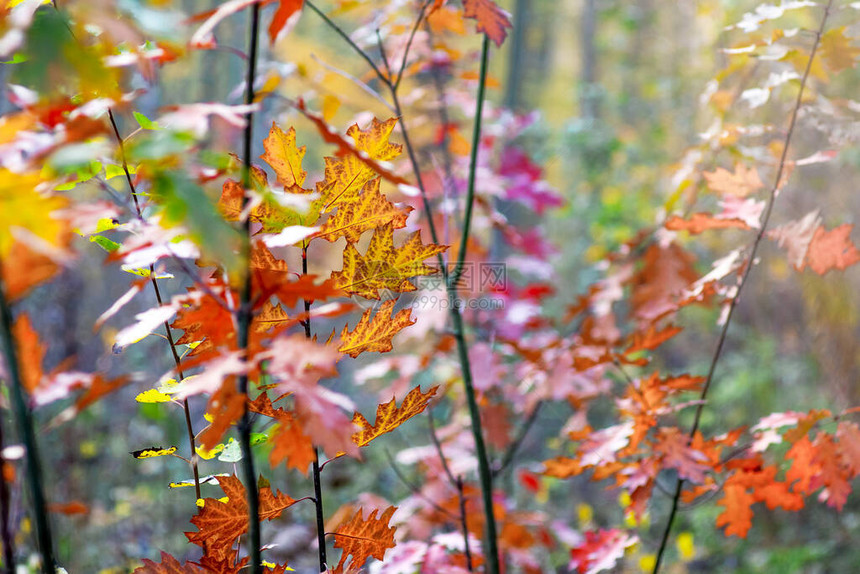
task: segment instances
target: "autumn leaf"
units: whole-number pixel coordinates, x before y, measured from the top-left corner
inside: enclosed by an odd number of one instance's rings
[[[153,446],[145,449],[134,451],[130,453],[135,459],[144,459],[171,455],[175,453],[178,447],[173,446],[165,448],[166,447],[157,447]]]
[[[64,197],[50,196],[36,190],[43,182],[38,174],[19,174],[0,167],[0,260],[4,260],[9,256],[15,241],[13,234],[15,229],[19,228],[54,245],[60,245],[66,236],[66,226],[60,218],[51,217],[52,213],[61,209],[67,205],[67,201]]]
[[[351,519],[340,526],[333,534],[335,538],[334,547],[343,550],[342,556],[335,570],[335,574],[342,574],[347,560],[351,558],[349,570],[356,571],[362,567],[370,557],[383,561],[386,550],[395,547],[394,534],[397,527],[389,527],[388,524],[397,507],[389,507],[377,518],[378,509],[374,509],[365,521],[363,517],[363,510],[359,509]]]
[[[372,426],[362,414],[356,412],[353,418],[353,424],[362,429],[351,436],[356,445],[363,447],[379,436],[392,431],[411,418],[424,411],[430,400],[436,393],[438,387],[433,387],[425,393],[421,392],[420,386],[416,386],[404,398],[400,407],[397,407],[394,397],[390,402],[377,406],[376,420]]]
[[[512,27],[510,16],[503,10],[492,0],[463,0],[464,13],[464,17],[477,20],[477,30],[484,33],[500,47],[507,35],[507,29]]]
[[[847,27],[844,26],[827,31],[821,38],[819,50],[822,58],[828,69],[835,74],[855,66],[855,60],[860,53],[860,48],[851,45],[849,40],[844,33]]]
[[[717,518],[716,527],[726,527],[725,532],[726,536],[738,536],[744,539],[752,525],[753,512],[750,506],[756,501],[745,487],[734,483],[727,483],[723,488],[723,497],[716,503],[725,509]]]
[[[147,559],[142,560],[144,565],[134,570],[132,574],[207,574],[211,571],[191,563],[181,564],[176,558],[162,551],[161,554],[161,563],[156,563]]]
[[[393,235],[394,225],[390,223],[376,229],[365,254],[361,256],[353,244],[348,244],[344,250],[342,270],[331,275],[336,287],[350,294],[359,295],[368,299],[380,299],[378,290],[385,289],[400,292],[413,291],[417,289],[409,282],[408,278],[435,273],[435,269],[424,264],[423,261],[446,250],[447,246],[422,243],[419,230],[415,232],[398,248],[394,248]]]
[[[339,206],[357,201],[362,190],[367,183],[379,175],[376,165],[370,164],[367,160],[375,162],[392,160],[401,154],[402,145],[390,143],[389,138],[397,122],[395,118],[380,122],[374,118],[371,124],[366,130],[361,130],[356,123],[347,130],[347,136],[351,137],[354,143],[348,147],[355,150],[340,157],[326,157],[325,178],[317,184],[317,191],[321,196],[321,212],[328,212]]]
[[[20,370],[21,382],[28,393],[33,394],[39,386],[43,376],[42,363],[46,352],[39,340],[38,334],[33,327],[28,314],[21,314],[15,321],[13,325],[13,333],[17,350],[17,357]]]
[[[671,216],[665,223],[666,228],[673,231],[687,231],[694,235],[699,234],[707,230],[731,228],[749,229],[747,223],[740,219],[734,218],[720,218],[707,213],[694,213],[690,219],[683,219],[678,216]]]
[[[310,438],[304,432],[301,424],[293,415],[278,418],[278,425],[270,434],[269,440],[274,445],[269,456],[269,462],[273,468],[285,461],[287,468],[292,468],[302,473],[306,473],[310,465],[316,458],[316,451]]]
[[[635,544],[639,540],[636,536],[617,529],[586,530],[584,538],[580,544],[571,549],[571,561],[568,569],[572,571],[576,569],[577,574],[595,574],[604,570],[612,569],[623,556],[627,548]]]
[[[263,142],[265,152],[259,157],[270,165],[276,174],[277,180],[288,192],[297,193],[309,193],[302,186],[308,173],[302,169],[302,162],[307,146],[296,147],[296,130],[291,126],[286,133],[273,122],[269,133]],[[298,3],[301,8],[302,0],[283,0],[281,6],[292,3]]]
[[[821,276],[834,269],[843,270],[850,266],[860,262],[860,252],[851,240],[850,235],[853,228],[853,224],[843,224],[827,232],[822,225],[816,229],[808,248],[806,255],[806,262],[812,270]]]
[[[761,189],[763,185],[755,168],[748,168],[742,164],[738,164],[733,173],[723,168],[719,168],[713,172],[704,172],[703,174],[711,190],[724,195],[731,195],[743,198]]]
[[[340,237],[345,237],[348,243],[356,243],[365,231],[377,228],[389,223],[396,229],[404,227],[409,214],[413,209],[408,206],[401,209],[387,200],[386,196],[380,193],[380,178],[374,178],[367,182],[356,201],[340,205],[336,213],[330,217],[315,236],[334,242]]]
[[[624,353],[627,355],[646,350],[652,350],[658,347],[681,332],[683,328],[669,325],[663,329],[658,330],[656,326],[650,325],[647,331],[643,333],[638,331],[632,334],[630,342],[630,346]]]
[[[219,484],[227,498],[226,502],[211,498],[205,499],[203,507],[190,521],[198,528],[198,532],[185,532],[190,542],[206,549],[206,553],[216,558],[227,554],[237,538],[248,531],[248,513],[245,487],[236,476],[219,478]],[[259,488],[259,520],[271,520],[281,515],[283,511],[293,505],[296,501],[287,495],[277,492],[273,493],[270,487]]]
[[[5,294],[8,300],[13,301],[27,294],[31,289],[53,277],[61,268],[54,259],[33,249],[26,242],[16,241],[8,256],[0,260],[1,274],[5,285]]]
[[[411,308],[407,307],[398,312],[393,318],[392,314],[396,301],[392,299],[384,302],[371,319],[372,309],[366,310],[352,332],[348,332],[348,325],[345,325],[341,334],[341,344],[337,350],[354,358],[364,352],[388,352],[392,350],[392,338],[403,329],[415,323],[411,318]]]
[[[379,122],[375,118],[369,129],[363,132],[355,125],[348,130],[347,135],[353,137],[353,142],[348,141],[333,130],[323,117],[308,110],[303,101],[299,101],[296,108],[313,123],[325,141],[338,146],[338,155],[343,156],[346,162],[347,158],[354,169],[358,167],[353,162],[363,163],[365,167],[384,179],[396,185],[408,184],[408,181],[396,175],[382,163],[388,161],[400,153],[401,146],[397,144],[389,144],[387,139],[392,130],[396,119],[390,119],[385,122]],[[333,180],[329,180],[327,159],[326,174],[326,179],[317,186],[317,191],[324,193]],[[352,183],[344,180],[340,183],[348,185],[350,189],[363,186],[367,179],[360,184]],[[370,137],[362,137],[361,134],[369,134]],[[372,147],[368,150],[368,143],[372,143]],[[388,155],[396,150],[396,155]]]
[[[280,33],[284,30],[288,23],[303,7],[303,0],[279,0],[277,8],[272,18],[268,31],[271,43],[274,44]]]

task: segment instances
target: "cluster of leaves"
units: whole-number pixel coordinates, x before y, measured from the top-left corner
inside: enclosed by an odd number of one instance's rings
[[[812,495],[839,511],[860,469],[856,408],[768,414],[746,428],[705,428],[700,421],[735,311],[764,240],[775,242],[795,269],[822,275],[860,263],[850,224],[824,226],[821,209],[770,227],[774,206],[796,168],[833,161],[839,149],[788,159],[800,111],[814,96],[838,123],[852,106],[822,93],[830,77],[852,68],[857,52],[829,3],[821,16],[804,1],[754,10],[737,23],[738,46],[727,50],[731,65],[705,95],[716,123],[680,165],[660,220],[603,261],[604,277],[557,318],[545,311],[554,295],[553,247],[532,222],[563,201],[518,139],[537,120],[492,107],[481,117],[452,117],[452,108],[473,109],[483,89],[457,48],[467,18],[498,47],[504,41],[511,21],[493,0],[422,0],[413,11],[393,2],[373,14],[376,25],[349,36],[324,17],[372,67],[376,77],[352,79],[365,91],[389,88],[396,118],[355,123],[344,134],[332,126],[336,97],[318,92],[290,105],[335,151],[312,186],[294,128],[273,124],[262,142],[264,166],[251,163],[253,116],[272,87],[255,92],[252,64],[246,105],[203,103],[180,106],[152,121],[131,109],[137,93],[125,89],[124,67],[145,77],[191,50],[218,48],[214,30],[223,21],[251,6],[256,23],[262,2],[232,0],[191,20],[200,23],[186,47],[171,38],[158,39],[85,3],[71,4],[68,14],[29,0],[3,7],[0,49],[16,66],[10,96],[17,109],[0,123],[0,272],[3,310],[58,274],[80,250],[103,248],[107,261],[130,273],[130,287],[98,320],[98,329],[151,286],[156,301],[113,337],[117,354],[162,330],[175,364],[136,398],[140,403],[166,403],[184,411],[189,437],[187,459],[178,446],[141,446],[134,458],[179,457],[188,462],[195,478],[170,484],[195,488],[198,509],[186,539],[200,550],[191,562],[163,553],[158,563],[146,558],[136,573],[290,571],[288,563],[252,562],[265,549],[254,543],[259,523],[283,518],[305,501],[316,506],[320,568],[336,573],[360,572],[375,558],[379,572],[494,572],[496,542],[502,563],[533,574],[557,567],[560,547],[571,570],[590,573],[610,568],[637,544],[662,478],[675,479],[676,491],[654,568],[658,570],[678,505],[716,498],[725,535],[745,537],[753,526],[754,504],[797,512]],[[400,450],[392,466],[412,466],[411,494],[400,502],[387,495],[343,512],[332,532],[325,532],[320,475],[329,464],[351,464],[371,442],[436,406],[449,415],[447,423],[431,430],[431,443]],[[28,421],[29,411],[77,395],[51,424],[66,424],[85,408],[130,383],[132,377],[70,371],[66,363],[44,373],[44,346],[26,313],[7,323],[5,381],[28,396],[16,417]],[[627,525],[577,532],[546,503],[550,480],[586,474],[624,492]],[[720,309],[718,345],[704,377],[657,367],[660,349],[683,332],[683,316],[693,305]],[[391,351],[411,333],[420,341],[410,353],[383,356],[356,372],[357,381],[383,380],[385,397],[371,422],[332,383],[344,358]],[[560,454],[520,453],[527,432],[549,402],[571,408]],[[269,466],[312,475],[315,495],[295,499],[253,472],[255,445],[267,445]],[[741,102],[754,109],[783,94],[795,95],[785,128],[731,124],[728,114]],[[702,272],[691,237],[716,231],[741,245]],[[217,127],[244,131],[244,157],[207,153],[203,138]],[[272,43],[280,41],[311,3],[279,0],[267,30]],[[821,29],[811,41],[783,31],[781,19],[800,12],[818,15]],[[472,473],[489,465],[493,479],[519,465],[517,486],[472,481]],[[132,110],[142,129],[123,139],[113,114]],[[415,146],[433,161],[420,161],[404,122],[434,126]],[[762,87],[743,89],[762,61],[776,66]],[[188,404],[206,398],[206,426],[197,434]],[[171,271],[183,274],[186,291],[163,297]],[[229,468],[245,469],[199,477],[201,459]],[[486,121],[469,144],[460,131],[467,120]],[[468,431],[484,427],[490,455],[475,446]],[[327,535],[342,554],[333,568],[324,560]],[[505,203],[517,204],[529,217],[506,218]],[[30,465],[37,462],[34,443],[22,432]],[[364,312],[338,329],[334,326],[358,306]],[[337,14],[361,11],[353,2],[339,2]],[[203,497],[200,488],[218,484],[219,497]],[[424,83],[434,85],[437,98],[422,99]],[[476,306],[459,315],[458,295]],[[43,557],[50,557],[50,538],[39,538]],[[431,286],[440,276],[445,292],[435,297]],[[469,268],[451,265],[469,251]],[[4,466],[4,489],[17,480]],[[402,79],[414,93],[398,96]],[[28,486],[40,492],[39,478],[31,475]],[[495,529],[498,540],[479,548]],[[72,503],[53,508],[76,513]],[[399,127],[403,144],[391,141]]]

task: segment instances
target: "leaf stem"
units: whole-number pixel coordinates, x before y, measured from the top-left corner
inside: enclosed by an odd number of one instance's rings
[[[730,301],[727,315],[721,330],[695,414],[693,423],[689,432],[689,439],[692,440],[699,427],[708,392],[712,383],[727,337],[728,330],[741,294],[749,278],[759,246],[766,232],[781,181],[802,100],[813,62],[820,44],[834,0],[829,0],[827,4],[806,65],[784,140],[782,152],[760,228],[751,246],[747,262],[736,290]],[[680,499],[684,483],[684,479],[678,478],[668,518],[657,553],[652,574],[658,574],[676,516],[678,512]]]
[[[238,435],[242,457],[243,481],[246,487],[249,526],[248,531],[248,550],[251,574],[262,574],[261,536],[259,514],[259,494],[251,444],[252,422],[248,408],[249,388],[248,374],[244,373],[238,377],[237,388],[239,394],[245,397],[242,415],[238,425]],[[244,225],[246,240],[244,244],[245,253],[242,285],[240,295],[240,303],[237,310],[237,343],[240,350],[247,355],[252,314],[251,298],[252,284],[252,274],[250,268],[251,245],[250,228],[250,218],[246,218]],[[254,84],[256,73],[260,12],[260,4],[254,2],[249,19],[249,37],[248,64],[245,89],[245,103],[250,106],[255,100]],[[245,116],[246,123],[243,133],[243,157],[242,178],[243,188],[247,190],[251,187],[251,164],[253,133],[253,111],[248,111]],[[242,211],[246,209],[249,198],[243,194]]]
[[[44,574],[54,574],[54,557],[50,521],[43,488],[42,468],[40,462],[31,411],[26,402],[12,327],[13,321],[10,307],[6,298],[2,274],[0,274],[0,335],[2,339],[6,368],[10,383],[13,407],[18,425],[20,439],[24,443],[27,474],[27,479],[32,500],[34,521],[36,525],[37,540],[41,559],[41,569]]]

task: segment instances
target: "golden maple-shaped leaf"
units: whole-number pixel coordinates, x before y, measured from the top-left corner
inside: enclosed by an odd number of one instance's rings
[[[400,407],[396,407],[396,402],[394,398],[390,401],[377,407],[376,419],[373,425],[362,415],[356,412],[353,418],[353,424],[362,429],[351,436],[357,446],[365,446],[377,437],[394,430],[406,421],[424,411],[430,400],[436,393],[438,387],[433,387],[425,393],[421,392],[420,385],[410,391],[403,400]]]
[[[383,303],[371,320],[372,309],[366,310],[352,332],[348,332],[348,325],[345,325],[341,334],[341,343],[338,350],[354,358],[364,352],[388,352],[392,350],[392,338],[403,329],[415,323],[411,319],[411,308],[401,309],[393,318],[392,313],[396,300],[392,299]]]
[[[217,559],[228,554],[235,540],[248,530],[248,513],[245,487],[236,476],[228,476],[217,479],[227,498],[226,502],[212,498],[206,498],[198,514],[190,520],[199,530],[185,533],[189,541],[204,548],[207,555]],[[269,486],[259,488],[259,520],[271,520],[279,516],[286,509],[293,505],[296,501],[287,495],[280,492],[273,493]]]
[[[394,534],[397,527],[389,527],[388,524],[397,507],[389,507],[377,518],[378,509],[374,509],[365,521],[363,517],[363,510],[359,509],[351,519],[340,526],[333,534],[335,538],[334,548],[341,548],[343,552],[340,560],[334,571],[335,574],[342,574],[347,560],[351,557],[349,571],[358,571],[366,562],[371,557],[382,560],[387,549],[395,547]]]
[[[354,154],[349,154],[342,157],[333,158],[329,157],[325,158],[325,179],[317,184],[317,190],[321,196],[320,203],[322,212],[328,212],[339,206],[357,201],[362,190],[367,183],[379,175],[370,165]],[[347,135],[353,138],[355,150],[376,162],[389,161],[401,154],[402,145],[390,143],[389,138],[397,122],[395,118],[380,122],[374,118],[370,127],[362,131],[356,123],[348,129]]]
[[[147,559],[143,559],[143,566],[139,567],[133,571],[133,574],[205,574],[211,571],[192,563],[181,564],[175,557],[162,551],[161,554],[161,563],[156,563]]]
[[[354,244],[347,244],[343,254],[343,267],[341,271],[332,273],[331,277],[336,287],[348,293],[358,295],[370,299],[379,299],[378,290],[385,289],[400,292],[415,291],[416,287],[410,283],[408,278],[435,273],[435,269],[422,263],[428,258],[445,251],[448,247],[422,243],[419,230],[415,232],[398,248],[394,248],[393,235],[394,225],[390,223],[376,229],[365,254],[360,255]]]
[[[366,183],[361,194],[355,202],[340,205],[336,213],[329,218],[316,235],[332,242],[336,241],[339,237],[345,237],[348,243],[356,243],[365,231],[379,227],[391,222],[396,230],[404,226],[412,207],[399,208],[387,200],[386,196],[380,193],[380,178],[374,178]]]
[[[829,70],[835,74],[847,69],[854,67],[856,58],[860,53],[860,48],[850,45],[850,39],[844,35],[846,26],[831,29],[822,36],[819,50],[823,61]]]
[[[291,126],[286,133],[273,122],[269,134],[263,141],[265,152],[259,157],[271,166],[276,175],[278,183],[284,186],[285,190],[294,193],[308,193],[309,191],[302,188],[307,174],[302,168],[302,162],[307,146],[296,147],[296,130]]]

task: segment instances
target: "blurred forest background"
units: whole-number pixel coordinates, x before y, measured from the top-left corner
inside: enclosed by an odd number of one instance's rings
[[[697,148],[714,115],[701,97],[727,64],[728,27],[757,4],[749,0],[502,0],[515,22],[509,40],[493,55],[489,99],[493,104],[538,117],[522,137],[533,156],[546,165],[548,181],[564,196],[564,205],[547,213],[559,282],[547,309],[559,311],[600,277],[599,263],[610,252],[657,222],[676,190],[672,180],[688,153]],[[175,459],[134,460],[128,452],[153,444],[183,444],[183,422],[163,404],[139,405],[132,398],[148,385],[142,383],[92,407],[72,423],[42,432],[42,455],[52,498],[88,501],[89,514],[57,517],[58,557],[70,573],[125,573],[161,548],[178,556],[190,551],[183,535],[194,502],[183,492],[166,488],[169,482],[190,478],[187,465]],[[783,257],[771,257],[775,247],[767,244],[737,313],[711,401],[723,406],[705,411],[705,429],[748,424],[769,413],[798,408],[843,407],[860,403],[858,332],[860,297],[858,268],[825,277],[793,273]],[[680,517],[674,561],[665,572],[814,573],[860,571],[860,504],[855,496],[841,513],[813,504],[799,512],[761,511],[747,540],[726,537],[713,526],[718,509],[710,500],[686,510]],[[42,287],[24,304],[48,344],[46,369],[72,354],[82,369],[109,372],[135,370],[155,378],[170,368],[170,357],[159,337],[114,355],[110,347],[115,329],[150,303],[138,300],[95,336],[90,330],[92,323],[128,286],[120,271],[103,266],[99,250],[92,250],[55,282]],[[348,126],[360,112],[386,118],[391,113],[328,66],[362,77],[365,67],[317,18],[305,13],[299,26],[264,58],[260,75],[273,71],[283,79],[276,89],[291,96],[309,90],[341,97],[332,124]],[[159,81],[137,100],[138,110],[150,118],[160,109],[181,102],[240,102],[244,63],[225,49],[197,53],[160,71]],[[860,208],[856,185],[860,151],[847,149],[826,172],[813,167],[795,175],[791,196],[777,203],[775,219],[796,219],[819,204],[841,223],[855,221]],[[325,474],[328,514],[363,491],[409,493],[384,456],[428,437],[426,416],[392,434],[385,446],[370,453],[373,464],[343,466]],[[575,525],[620,523],[621,507],[615,496],[583,477],[568,482],[550,480],[543,494]],[[696,374],[706,370],[715,344],[717,309],[690,310],[683,317],[686,334],[663,347],[660,360],[667,370],[679,365]],[[305,549],[315,537],[310,507],[298,510],[271,532],[296,571],[314,564]],[[266,98],[254,133],[264,134],[273,120],[296,127],[309,149],[305,168],[319,173],[324,148],[314,131],[280,99]],[[545,407],[524,445],[529,452],[548,454],[570,412],[564,406]],[[787,108],[777,104],[750,109],[740,104],[731,112],[739,123],[784,125]],[[152,11],[152,27],[178,27],[187,15],[208,11],[218,3],[207,0],[183,0],[174,19]],[[245,46],[246,14],[225,20],[218,32],[220,46]],[[692,249],[706,262],[729,250],[725,234],[701,235]],[[831,88],[834,93],[853,95],[860,84],[856,70],[848,70]],[[816,134],[800,131],[795,139],[798,150],[820,150]],[[296,498],[308,485],[290,472],[278,477]],[[153,8],[142,0],[123,0],[142,22]],[[212,148],[236,151],[238,140],[211,135]],[[338,390],[349,389],[359,369],[342,370]],[[648,571],[649,561],[628,560],[622,572]],[[348,29],[368,3],[343,15],[338,21]],[[804,29],[817,25],[800,11],[792,24]],[[203,461],[201,475],[223,470],[223,463]],[[125,134],[138,127],[126,116],[120,127]],[[642,541],[653,546],[658,533],[645,530]],[[38,413],[42,421],[50,420],[58,409]],[[463,50],[475,51],[474,39],[465,39]],[[661,522],[660,502],[651,521]],[[202,416],[202,403],[196,403],[195,416]]]

